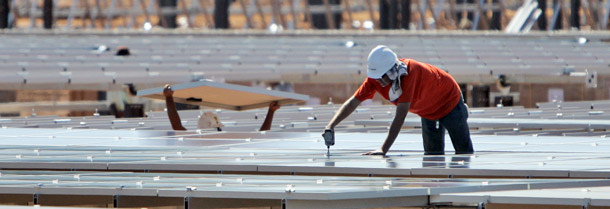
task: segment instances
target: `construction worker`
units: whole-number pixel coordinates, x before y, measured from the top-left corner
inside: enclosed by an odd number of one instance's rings
[[[324,133],[334,133],[335,126],[352,113],[362,101],[373,98],[375,91],[396,106],[396,113],[384,143],[379,149],[365,153],[363,155],[385,155],[393,144],[400,130],[409,111],[421,116],[423,142],[425,155],[444,155],[444,144],[445,128],[449,132],[456,154],[470,154],[474,152],[467,123],[468,113],[462,97],[460,88],[456,81],[446,72],[432,65],[409,59],[398,59],[396,54],[386,46],[381,45],[374,48],[368,56],[367,78],[351,98],[346,101],[329,122]]]
[[[165,97],[167,111],[168,115],[171,125],[174,130],[188,130],[182,125],[180,117],[177,111],[175,103],[173,99],[173,91],[170,84],[166,84],[163,90],[163,94]],[[198,123],[198,129],[216,128],[219,132],[223,126],[224,127],[215,114],[211,112],[206,112],[200,116]],[[273,118],[274,112],[280,108],[278,101],[274,101],[269,104],[269,108],[266,116],[264,121],[259,130],[262,131],[270,130]]]

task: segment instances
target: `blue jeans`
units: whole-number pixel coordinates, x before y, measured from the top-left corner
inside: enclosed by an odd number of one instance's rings
[[[471,141],[469,129],[467,121],[468,115],[468,111],[463,102],[463,98],[460,96],[460,100],[454,109],[448,114],[438,120],[439,123],[437,128],[437,120],[429,120],[422,117],[421,119],[422,127],[422,133],[425,155],[444,155],[445,130],[448,130],[456,154],[471,154],[475,152]]]

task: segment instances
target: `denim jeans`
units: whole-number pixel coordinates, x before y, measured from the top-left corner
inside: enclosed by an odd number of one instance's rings
[[[472,154],[474,151],[470,136],[469,128],[467,123],[468,113],[467,107],[464,105],[462,96],[454,109],[448,114],[438,120],[439,123],[437,128],[437,120],[429,120],[422,117],[421,119],[422,127],[422,133],[425,155],[444,155],[445,138],[445,130],[448,130],[456,154]]]

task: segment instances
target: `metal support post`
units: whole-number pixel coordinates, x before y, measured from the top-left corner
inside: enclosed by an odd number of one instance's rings
[[[112,0],[111,3],[110,7],[108,11],[106,22],[105,28],[107,29],[111,28],[113,16],[114,16],[114,11],[116,8],[117,0]]]
[[[80,0],[73,0],[72,5],[71,5],[65,29],[67,30],[70,29],[74,16],[75,11],[76,13],[76,8],[78,5],[78,1]]]

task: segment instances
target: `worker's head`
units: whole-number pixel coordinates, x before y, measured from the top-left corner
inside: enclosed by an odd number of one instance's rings
[[[397,64],[398,60],[397,55],[390,49],[386,46],[382,45],[379,45],[373,49],[372,49],[368,56],[368,60],[367,75],[369,78],[378,79],[382,78],[385,74]]]
[[[129,93],[130,96],[135,96],[137,95],[137,91],[133,83],[125,83],[123,86],[123,90],[128,93]]]
[[[125,46],[120,46],[117,50],[116,54],[114,55],[119,56],[127,56],[131,55],[129,48]]]

